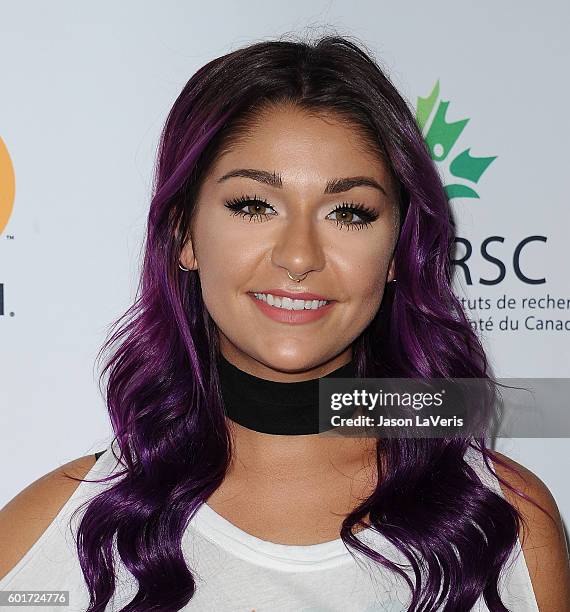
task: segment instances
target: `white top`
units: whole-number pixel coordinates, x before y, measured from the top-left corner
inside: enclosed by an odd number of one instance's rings
[[[183,536],[182,545],[186,561],[197,582],[197,592],[183,610],[231,612],[405,612],[410,599],[409,588],[400,577],[356,552],[356,559],[349,553],[341,539],[308,546],[278,544],[258,538],[240,529],[205,504],[200,507]],[[77,612],[86,610],[89,598],[76,554],[75,543],[68,523],[72,512],[83,502],[114,482],[105,483],[81,483],[48,528],[18,563],[0,582],[0,591],[69,590],[69,606],[42,606],[40,610],[52,610],[56,612]],[[518,612],[539,612],[519,540],[498,585],[505,606]],[[121,562],[115,549],[118,566],[118,589],[105,611],[118,611],[136,594],[136,581]],[[407,564],[405,557],[383,537],[369,527],[355,535],[392,560]],[[85,477],[93,480],[122,469],[112,451],[106,450]],[[497,479],[485,470],[478,453],[470,449],[466,458],[483,480],[504,497]],[[489,612],[481,597],[471,612]],[[38,606],[20,606],[16,609],[37,612]],[[74,534],[82,512],[72,522]],[[116,441],[112,449],[119,455]]]

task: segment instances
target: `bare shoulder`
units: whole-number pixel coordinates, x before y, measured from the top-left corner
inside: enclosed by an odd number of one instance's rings
[[[501,483],[505,498],[522,513],[525,523],[521,529],[520,540],[536,598],[541,612],[570,612],[570,561],[564,528],[555,499],[545,483],[529,469],[505,455],[496,451],[496,455],[509,466],[516,468],[522,475],[517,474],[495,462],[493,464],[498,475],[510,485],[520,490],[539,504],[553,517],[552,519],[535,505],[514,493]]]
[[[0,579],[7,575],[45,531],[81,483],[68,477],[84,478],[95,463],[95,456],[90,454],[71,461],[42,476],[20,492],[0,510]]]

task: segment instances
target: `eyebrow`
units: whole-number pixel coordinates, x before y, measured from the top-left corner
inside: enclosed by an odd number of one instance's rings
[[[345,192],[353,188],[361,186],[370,187],[379,190],[387,197],[387,193],[383,186],[371,177],[363,176],[356,176],[352,177],[335,178],[328,181],[323,192],[325,194],[335,194]],[[283,188],[282,175],[262,170],[252,169],[235,169],[221,176],[217,182],[220,183],[232,177],[245,177],[274,187]]]

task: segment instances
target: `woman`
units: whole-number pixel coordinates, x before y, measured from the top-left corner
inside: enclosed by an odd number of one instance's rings
[[[171,109],[161,139],[140,293],[126,320],[104,346],[118,345],[106,365],[108,405],[115,441],[97,462],[83,457],[62,470],[86,479],[63,481],[60,469],[32,485],[3,509],[0,523],[5,546],[2,589],[47,587],[46,576],[52,589],[69,589],[72,609],[263,611],[267,610],[570,611],[570,574],[562,526],[556,505],[546,486],[527,469],[485,447],[484,439],[349,438],[324,436],[314,428],[314,385],[323,377],[441,377],[490,378],[484,352],[453,293],[449,253],[454,234],[443,186],[409,108],[376,63],[356,44],[342,37],[325,37],[315,43],[277,41],[256,43],[209,62],[191,78]],[[77,550],[62,546],[64,529],[73,512]],[[484,458],[493,459],[500,481],[487,469]]]

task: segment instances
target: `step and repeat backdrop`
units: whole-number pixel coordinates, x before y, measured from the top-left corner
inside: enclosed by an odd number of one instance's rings
[[[112,322],[130,306],[136,290],[158,137],[169,109],[190,76],[207,61],[244,44],[289,35],[313,36],[329,32],[356,37],[367,46],[413,109],[443,181],[457,222],[456,290],[487,349],[495,375],[504,379],[570,379],[570,316],[568,147],[570,124],[568,119],[570,40],[566,31],[570,18],[570,7],[566,2],[438,3],[364,1],[354,2],[297,1],[283,3],[109,2],[38,1],[3,3],[0,26],[0,420],[1,506],[36,478],[67,461],[106,448],[112,435],[97,381],[96,355]],[[570,518],[570,492],[567,479],[570,427],[566,421],[555,435],[500,438],[495,446],[535,472],[551,488],[566,523]]]

